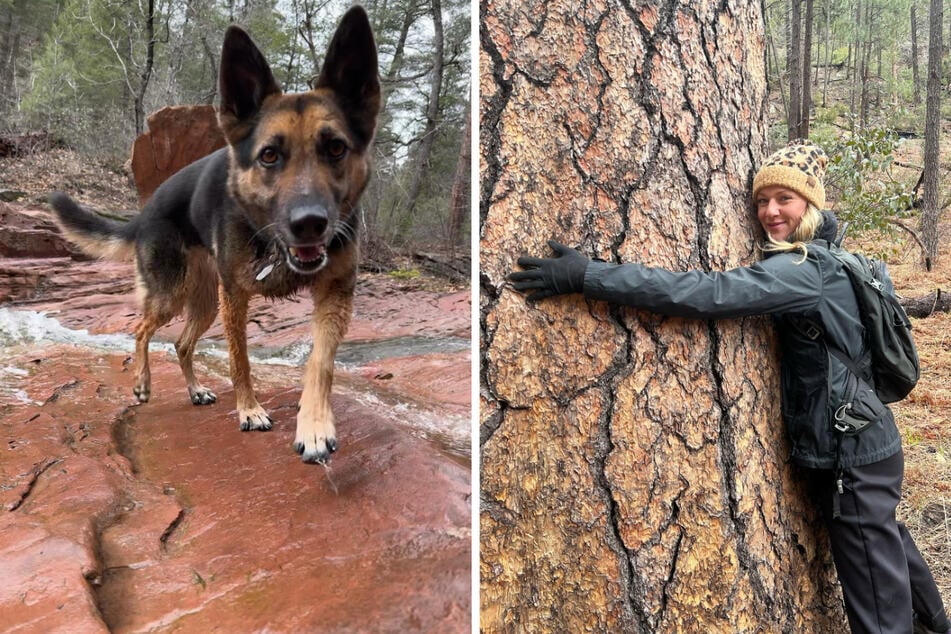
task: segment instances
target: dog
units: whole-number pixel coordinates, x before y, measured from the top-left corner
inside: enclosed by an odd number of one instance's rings
[[[192,404],[203,405],[216,402],[216,395],[197,380],[193,368],[193,351],[199,338],[215,319],[219,305],[230,356],[230,369],[241,431],[272,429],[272,419],[255,398],[247,353],[246,330],[249,299],[256,295],[279,299],[309,288],[314,301],[312,320],[313,350],[305,368],[294,446],[304,462],[326,463],[338,446],[330,398],[336,350],[350,322],[358,259],[358,202],[369,180],[371,151],[381,100],[376,44],[367,14],[361,7],[353,7],[342,16],[312,91],[284,95],[264,57],[247,33],[233,25],[224,36],[219,75],[220,103],[218,118],[227,146],[183,168],[161,185],[137,216],[127,223],[108,220],[82,207],[60,192],[49,197],[65,235],[92,256],[135,261],[137,288],[143,315],[135,330],[134,393],[140,403],[148,402],[151,393],[148,344],[155,331],[181,313],[186,324],[175,346]]]

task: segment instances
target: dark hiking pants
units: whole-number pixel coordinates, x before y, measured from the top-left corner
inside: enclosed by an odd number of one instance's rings
[[[880,462],[846,469],[843,475],[843,494],[839,496],[840,516],[833,519],[833,501],[836,480],[830,470],[806,470],[813,495],[819,500],[829,534],[835,566],[842,589],[852,634],[908,634],[912,632],[913,612],[922,624],[937,632],[945,632],[949,626],[940,595],[932,575],[904,525],[896,520],[895,511],[900,499],[904,465],[903,454],[899,453]]]

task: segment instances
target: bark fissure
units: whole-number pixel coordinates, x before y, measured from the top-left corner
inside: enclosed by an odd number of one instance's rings
[[[657,620],[658,624],[664,621],[668,608],[670,600],[670,589],[677,581],[677,568],[684,536],[684,532],[681,529],[673,546],[666,578],[663,583],[662,598],[658,618]],[[672,506],[672,524],[680,512],[680,504],[675,500]]]
[[[489,58],[497,91],[487,98],[483,97],[480,102],[481,112],[480,137],[481,152],[480,183],[480,227],[485,225],[491,198],[502,172],[501,143],[499,128],[501,117],[511,97],[513,88],[511,83],[504,78],[505,61],[485,28],[480,31],[481,51]],[[485,4],[480,2],[480,20],[485,25]]]
[[[621,585],[625,590],[625,607],[630,616],[638,625],[641,632],[651,632],[649,617],[646,607],[641,599],[643,593],[637,591],[637,577],[634,570],[634,554],[624,544],[621,522],[623,515],[616,499],[608,476],[606,463],[615,446],[612,439],[611,426],[614,409],[614,399],[610,390],[604,390],[606,403],[599,427],[600,437],[599,445],[595,449],[594,461],[595,465],[595,481],[600,488],[607,503],[608,525],[607,543],[617,554]]]

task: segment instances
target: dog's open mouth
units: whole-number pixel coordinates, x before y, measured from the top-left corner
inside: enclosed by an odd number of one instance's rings
[[[300,273],[311,273],[315,272],[324,266],[327,260],[326,245],[318,244],[312,245],[299,245],[287,248],[287,259],[288,263],[292,269]]]

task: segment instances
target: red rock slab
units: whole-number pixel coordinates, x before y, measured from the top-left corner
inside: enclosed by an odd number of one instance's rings
[[[112,421],[123,411],[122,397],[102,384],[97,376],[121,372],[121,360],[77,357],[63,364],[64,349],[49,347],[34,350],[4,350],[0,362],[0,574],[0,624],[17,632],[108,632],[97,607],[92,585],[102,572],[98,556],[98,524],[107,522],[121,502],[130,471],[128,461],[112,449]],[[30,372],[21,381],[9,368]],[[77,421],[73,414],[78,408],[84,412],[83,422]]]
[[[66,259],[0,259],[0,301],[13,300],[22,308],[45,312],[70,329],[86,329],[93,334],[132,333],[140,315],[134,289],[133,264],[108,262],[77,262]],[[468,290],[445,293],[422,290],[402,290],[384,275],[365,273],[360,275],[354,300],[353,317],[346,337],[346,341],[365,341],[414,335],[469,338],[471,295]],[[285,300],[269,300],[259,297],[253,299],[249,311],[248,339],[251,346],[280,347],[295,343],[310,341],[312,300],[305,294]],[[180,317],[156,333],[158,338],[174,342],[185,325]],[[219,317],[203,338],[224,339]]]
[[[329,469],[301,463],[291,449],[299,390],[265,390],[260,397],[276,421],[272,433],[238,432],[232,392],[217,385],[219,403],[204,407],[191,406],[181,389],[160,389],[150,404],[126,408],[129,375],[120,356],[100,356],[67,347],[50,347],[3,357],[0,365],[30,369],[16,397],[4,378],[2,428],[7,449],[0,470],[4,507],[0,520],[0,567],[4,580],[0,598],[0,623],[44,631],[144,631],[234,632],[253,631],[409,631],[468,632],[470,620],[470,480],[467,466],[387,419],[387,411],[374,411],[345,397],[333,396],[341,446]],[[157,355],[153,362],[153,385],[180,386],[178,365]]]
[[[216,110],[212,105],[184,105],[165,107],[147,117],[148,131],[136,138],[132,148],[131,167],[141,206],[145,204],[160,184],[180,169],[224,146],[226,142],[218,126]]]

